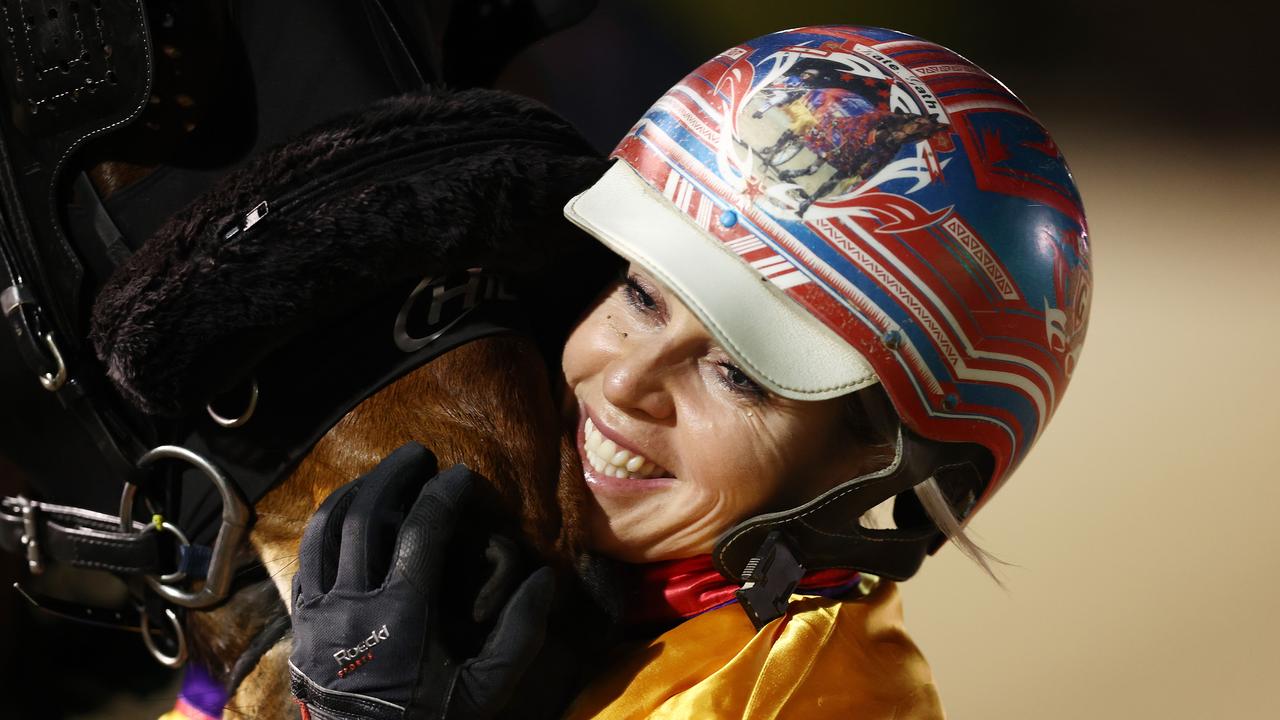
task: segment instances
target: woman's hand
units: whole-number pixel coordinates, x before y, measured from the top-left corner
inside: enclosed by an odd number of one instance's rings
[[[295,644],[291,657],[292,691],[308,717],[317,719],[491,718],[503,710],[543,646],[556,583],[549,567],[526,573],[519,546],[496,532],[497,520],[479,507],[484,480],[460,464],[437,475],[435,456],[418,444],[409,444],[396,451],[368,474],[332,493],[308,524],[300,545],[300,566],[291,590]]]

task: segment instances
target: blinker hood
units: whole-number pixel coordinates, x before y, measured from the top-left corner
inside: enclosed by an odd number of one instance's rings
[[[91,338],[112,384],[132,405],[170,427],[171,440],[205,452],[240,480],[255,479],[245,490],[252,502],[283,476],[327,429],[363,398],[447,348],[523,323],[509,299],[523,277],[536,276],[549,304],[585,301],[584,283],[555,278],[604,253],[559,218],[559,207],[601,173],[604,163],[569,125],[535,102],[496,90],[407,94],[330,122],[271,152],[228,178],[171,220],[114,274],[96,299]],[[213,401],[217,414],[235,418],[247,407],[255,383],[261,395],[253,419],[239,427],[223,427],[205,409]],[[564,331],[541,325],[545,337]],[[432,295],[457,300],[436,304]]]
[[[106,283],[93,308],[91,341],[111,385],[113,405],[146,419],[152,433],[125,435],[132,445],[148,448],[175,446],[186,454],[133,453],[132,458],[170,458],[143,471],[126,463],[120,473],[99,464],[61,481],[56,491],[76,497],[77,487],[108,488],[102,506],[70,515],[19,499],[0,512],[0,544],[25,549],[35,572],[47,560],[103,568],[104,513],[120,509],[119,480],[140,491],[193,545],[218,548],[232,508],[236,517],[280,481],[345,413],[379,389],[450,348],[487,335],[519,330],[554,357],[573,317],[599,289],[585,278],[609,279],[616,259],[560,219],[562,203],[603,172],[603,161],[568,124],[534,101],[495,90],[411,94],[392,98],[318,127],[229,176],[153,235]],[[114,533],[113,567],[126,576],[149,573],[171,553],[169,533],[142,533],[137,528]],[[515,301],[535,284],[539,313],[525,314]],[[75,518],[73,525],[54,527],[62,516]],[[198,559],[184,571],[200,576]]]

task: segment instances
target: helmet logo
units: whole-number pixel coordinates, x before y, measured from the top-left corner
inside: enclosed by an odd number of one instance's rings
[[[890,166],[905,145],[921,142],[946,130],[949,121],[939,101],[912,72],[884,54],[860,44],[851,50],[841,45],[817,47],[786,47],[754,65],[746,58],[736,61],[743,71],[725,74],[729,82],[740,82],[758,73],[764,73],[742,96],[731,119],[732,130],[721,139],[735,146],[723,149],[722,158],[735,166],[744,188],[764,187],[764,201],[776,213],[814,219],[807,212],[815,202],[831,203],[850,198],[879,184],[867,182]],[[924,169],[924,177],[916,176],[917,188],[941,170],[932,152],[916,151],[905,165]],[[891,172],[910,169],[894,167]]]

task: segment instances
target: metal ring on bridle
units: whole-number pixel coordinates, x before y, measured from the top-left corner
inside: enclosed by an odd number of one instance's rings
[[[147,524],[141,532],[144,533],[155,531],[169,531],[178,539],[182,546],[190,546],[190,542],[186,535],[174,525],[166,521],[160,523],[159,528],[154,524]],[[174,584],[186,579],[187,575],[185,571],[180,569],[174,572],[162,575],[158,578],[159,582],[166,584]]]
[[[141,614],[141,631],[144,644],[153,657],[164,666],[175,669],[180,668],[187,658],[187,648],[184,631],[173,610],[166,608],[164,612],[173,629],[176,649],[172,655],[167,654],[158,647],[152,637],[149,614],[144,610]]]
[[[57,369],[54,373],[40,373],[39,378],[40,383],[47,391],[56,392],[64,386],[67,379],[67,369],[59,349],[51,333],[46,333],[43,338],[51,353]]]
[[[238,488],[223,475],[219,469],[202,456],[182,447],[166,445],[159,446],[144,454],[138,462],[139,467],[145,467],[163,459],[172,459],[186,462],[202,472],[214,485],[220,494],[222,505],[221,524],[213,546],[204,584],[198,591],[190,592],[165,583],[157,576],[145,576],[145,582],[160,596],[173,604],[194,609],[209,607],[222,601],[229,595],[235,567],[236,555],[246,541],[250,522],[250,508]],[[127,483],[121,499],[120,520],[122,530],[129,531],[133,528],[132,509],[137,488],[135,483]]]
[[[207,404],[206,409],[211,418],[220,426],[226,428],[234,428],[242,426],[250,420],[256,409],[259,397],[259,387],[256,378],[252,378],[250,388],[250,397],[246,409],[236,418],[227,418],[217,413],[213,408],[212,404]]]

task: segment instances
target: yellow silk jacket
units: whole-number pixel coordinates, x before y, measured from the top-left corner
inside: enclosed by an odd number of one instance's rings
[[[862,598],[837,600],[813,596],[793,596],[788,613],[757,632],[741,608],[735,604],[709,611],[688,620],[649,642],[624,648],[577,698],[566,717],[575,720],[742,718],[748,720],[847,718],[859,720],[937,720],[945,717],[928,665],[904,629],[900,597],[895,583],[884,581]]]

